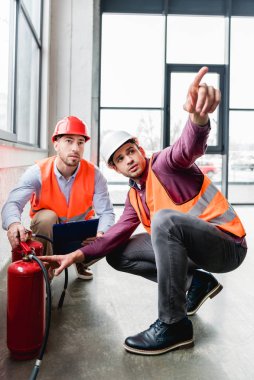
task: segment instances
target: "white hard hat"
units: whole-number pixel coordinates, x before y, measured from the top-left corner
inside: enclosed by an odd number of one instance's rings
[[[123,130],[118,131],[110,132],[103,138],[100,150],[103,158],[108,165],[108,161],[115,151],[119,149],[122,145],[128,141],[128,140],[133,139],[138,143],[138,141],[136,137]]]

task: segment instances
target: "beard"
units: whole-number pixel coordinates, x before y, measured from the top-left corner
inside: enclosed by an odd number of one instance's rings
[[[80,161],[80,157],[64,157],[60,156],[61,161],[67,166],[70,167],[77,167]]]

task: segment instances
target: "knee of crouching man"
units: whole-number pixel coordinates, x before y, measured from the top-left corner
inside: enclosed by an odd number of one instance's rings
[[[152,220],[151,225],[152,232],[158,231],[158,229],[163,229],[163,226],[168,232],[175,224],[175,219],[176,219],[182,214],[177,211],[168,209],[161,209],[155,213]]]
[[[163,226],[165,222],[167,219],[167,214],[165,209],[164,209],[157,211],[153,216],[151,223],[151,226],[152,230],[155,230]]]

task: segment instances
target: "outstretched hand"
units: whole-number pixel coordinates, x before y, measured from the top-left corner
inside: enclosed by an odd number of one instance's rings
[[[221,94],[219,89],[215,89],[213,86],[209,86],[205,83],[201,83],[203,76],[208,72],[208,68],[204,66],[200,69],[189,88],[187,95],[186,101],[183,107],[190,115],[192,122],[201,125],[205,125],[208,121],[208,114],[214,112],[220,102],[221,98]]]
[[[39,257],[41,261],[42,261],[47,265],[54,269],[54,275],[57,276],[66,268],[73,264],[74,263],[78,262],[82,262],[84,260],[84,256],[82,252],[83,251],[78,250],[71,253],[64,255],[41,256]]]

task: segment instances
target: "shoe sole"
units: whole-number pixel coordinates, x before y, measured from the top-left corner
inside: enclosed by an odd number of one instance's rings
[[[91,276],[87,276],[79,274],[79,273],[75,264],[74,263],[74,268],[76,272],[78,278],[84,280],[92,280],[93,278],[93,273]]]
[[[93,279],[93,276],[88,276],[90,277],[86,276],[85,276],[78,274],[77,277],[79,279],[88,281]]]
[[[191,316],[195,314],[205,301],[209,298],[211,299],[215,297],[223,288],[223,287],[219,282],[218,285],[214,288],[205,296],[194,310],[187,312],[187,316]]]
[[[194,345],[194,341],[192,338],[191,340],[185,341],[163,349],[157,350],[144,350],[136,349],[125,344],[123,345],[124,347],[128,352],[143,355],[158,355],[171,351],[179,349],[185,349],[192,348]]]

